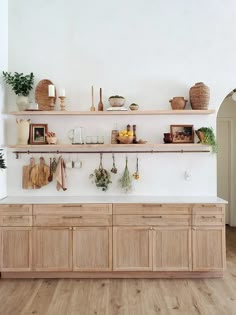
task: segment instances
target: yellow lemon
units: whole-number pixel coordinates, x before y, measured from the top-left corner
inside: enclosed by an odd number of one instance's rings
[[[128,136],[133,136],[133,132],[132,131],[128,131]]]

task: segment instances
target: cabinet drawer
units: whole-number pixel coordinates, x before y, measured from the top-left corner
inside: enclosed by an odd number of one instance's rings
[[[144,214],[146,215],[114,215],[113,218],[113,225],[118,226],[142,226],[149,225],[153,226],[155,225],[159,226],[168,225],[176,226],[180,225],[183,226],[190,225],[191,221],[191,216],[189,215],[168,215],[164,214],[160,215],[148,215]]]
[[[224,225],[224,215],[218,214],[196,214],[192,216],[193,224],[193,225],[208,226],[208,225],[212,226],[220,226]]]
[[[66,214],[62,215],[43,215],[33,216],[33,226],[55,226],[60,227],[64,226],[68,227],[75,226],[111,226],[112,224],[112,216],[110,215],[81,215],[77,214],[75,215]]]
[[[5,216],[0,216],[0,226],[23,226],[21,227],[26,226],[24,227],[32,226],[32,216],[14,215],[11,216],[7,215],[3,215]]]
[[[139,204],[114,204],[113,207],[113,214],[122,214],[126,215],[131,214],[179,214],[190,214],[191,212],[191,207],[190,205],[172,204],[152,204],[146,203],[148,204],[142,203],[144,204],[137,203]]]
[[[112,214],[112,205],[110,204],[44,204],[42,205],[33,205],[33,214],[36,215],[72,215],[97,214]]]
[[[32,205],[16,204],[11,204],[7,205],[0,205],[0,215],[32,215]]]
[[[203,204],[201,205],[195,205],[193,208],[193,214],[224,214],[225,205],[215,205],[207,204]]]

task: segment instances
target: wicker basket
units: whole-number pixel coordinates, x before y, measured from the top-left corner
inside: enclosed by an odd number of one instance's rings
[[[209,102],[210,98],[210,89],[202,82],[198,82],[200,83],[196,83],[193,87],[191,87],[189,92],[190,100],[191,105],[192,109],[197,110],[204,110],[208,109]]]

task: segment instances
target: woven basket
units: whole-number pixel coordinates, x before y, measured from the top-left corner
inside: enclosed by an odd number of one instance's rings
[[[190,88],[189,94],[190,98],[190,102],[192,109],[197,110],[204,110],[208,109],[209,102],[210,98],[210,89],[202,82],[198,82],[200,83],[196,83],[193,87]]]

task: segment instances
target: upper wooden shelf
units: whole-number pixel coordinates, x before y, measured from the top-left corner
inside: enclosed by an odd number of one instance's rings
[[[146,110],[140,111],[142,110],[132,111],[97,111],[93,112],[89,111],[20,111],[16,111],[9,113],[12,115],[20,116],[27,115],[33,116],[35,115],[40,116],[38,115],[44,116],[48,115],[65,116],[77,115],[80,116],[84,115],[91,116],[96,116],[117,115],[205,115],[214,114],[216,110],[212,109],[207,109],[209,110]]]

